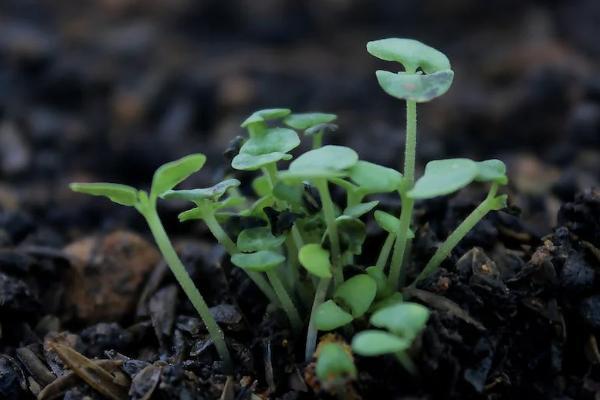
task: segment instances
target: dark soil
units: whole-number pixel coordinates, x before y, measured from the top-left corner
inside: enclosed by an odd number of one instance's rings
[[[71,400],[89,398],[179,399],[328,398],[312,374],[313,366],[302,362],[303,341],[291,336],[284,315],[268,306],[256,288],[236,269],[230,267],[201,224],[177,224],[178,207],[167,204],[160,210],[185,264],[224,329],[236,360],[236,375],[227,379],[204,327],[161,260],[140,217],[132,210],[68,192],[67,182],[82,180],[116,181],[145,187],[157,165],[196,150],[208,154],[210,163],[188,185],[208,185],[225,175],[223,151],[241,130],[237,125],[254,109],[276,106],[338,113],[340,129],[333,140],[356,148],[362,158],[399,168],[402,151],[403,105],[380,92],[372,73],[380,65],[364,51],[365,41],[388,36],[412,36],[444,50],[452,60],[457,79],[448,95],[419,108],[419,161],[445,157],[500,158],[507,162],[510,177],[508,210],[491,214],[468,235],[439,272],[406,295],[433,310],[427,328],[412,351],[420,376],[410,376],[393,358],[356,358],[360,373],[347,392],[364,399],[600,399],[600,79],[599,4],[592,0],[452,2],[414,1],[301,2],[269,1],[142,2],[121,0],[43,3],[10,0],[0,3],[0,399],[62,398]],[[478,187],[453,196],[417,204],[417,238],[409,275],[415,276],[439,243],[477,203],[484,193]],[[373,226],[359,264],[371,265],[383,238]],[[383,198],[384,207],[397,211],[396,200]]]

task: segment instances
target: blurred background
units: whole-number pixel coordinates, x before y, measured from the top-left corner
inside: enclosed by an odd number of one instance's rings
[[[70,227],[106,228],[140,223],[131,210],[110,206],[107,202],[70,194],[66,183],[76,180],[116,181],[141,186],[147,185],[155,168],[165,161],[199,150],[210,156],[208,165],[193,183],[209,184],[225,174],[222,152],[236,135],[244,134],[238,124],[256,108],[289,107],[298,112],[317,111],[338,113],[339,132],[330,141],[355,147],[362,158],[399,168],[402,160],[404,104],[382,93],[375,79],[374,70],[400,68],[377,60],[365,51],[366,41],[388,37],[416,38],[447,53],[457,77],[448,94],[418,108],[419,130],[418,163],[441,157],[501,158],[509,165],[513,203],[521,208],[531,231],[548,234],[561,202],[570,200],[578,190],[598,184],[600,173],[600,5],[597,0],[450,0],[319,0],[226,0],[114,0],[62,1],[4,0],[0,2],[0,192],[0,225],[17,232],[35,221],[57,231]]]

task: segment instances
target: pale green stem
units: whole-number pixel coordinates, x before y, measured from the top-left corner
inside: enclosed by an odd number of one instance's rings
[[[239,253],[237,246],[230,238],[216,219],[213,212],[207,211],[203,213],[203,220],[212,234],[222,246],[223,245],[229,255]],[[274,305],[278,305],[280,304],[275,293],[265,278],[258,272],[244,270],[248,276],[253,282]]]
[[[376,267],[383,271],[386,265],[394,243],[395,241],[395,234],[389,232],[382,247],[376,263]]]
[[[315,180],[315,182],[321,198],[323,212],[331,246],[332,264],[332,269],[334,284],[336,287],[344,281],[341,260],[341,253],[334,206],[329,190],[327,180],[322,178]]]
[[[288,285],[292,290],[295,288],[299,278],[299,270],[298,249],[297,249],[293,238],[293,234],[291,232],[286,235],[286,242],[285,240],[286,247],[288,264],[289,268],[287,269],[288,273]]]
[[[277,167],[275,163],[271,163],[266,165],[263,167],[263,172],[267,178],[271,190],[273,190],[276,184],[277,180]]]
[[[326,296],[331,280],[331,278],[322,278],[320,280],[315,293],[313,304],[311,311],[310,319],[308,328],[307,333],[307,337],[305,351],[305,360],[309,362],[316,348],[317,336],[318,333],[315,324],[315,315],[318,308],[323,302]]]
[[[304,240],[297,226],[298,225],[294,223],[292,226],[291,231],[294,242],[297,249],[301,249],[304,245]]]
[[[497,189],[497,184],[493,184],[488,193],[484,201],[470,213],[460,225],[454,230],[437,250],[428,262],[423,270],[411,285],[412,286],[424,279],[436,271],[444,260],[449,256],[452,251],[458,244],[475,226],[481,220],[496,206],[494,199]]]
[[[211,313],[207,304],[199,291],[193,282],[175,251],[166,233],[155,208],[149,205],[142,212],[145,218],[157,244],[167,264],[170,268],[179,284],[203,321],[227,370],[232,371],[232,362],[230,354],[225,341],[224,335]]]
[[[315,134],[314,134],[312,138],[312,149],[317,149],[321,147],[322,147],[323,137],[324,133],[323,132],[319,132]]]
[[[277,296],[278,297],[283,309],[286,313],[294,331],[297,335],[302,329],[303,323],[297,310],[283,284],[279,278],[276,270],[266,271],[267,276],[273,287]]]

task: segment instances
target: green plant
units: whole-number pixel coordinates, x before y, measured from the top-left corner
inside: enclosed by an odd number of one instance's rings
[[[165,231],[157,211],[157,199],[165,194],[193,173],[201,169],[207,158],[202,154],[193,154],[163,165],[154,174],[150,193],[125,185],[109,183],[74,183],[69,186],[74,191],[96,196],[103,196],[118,204],[133,207],[144,217],[165,260],[188,298],[202,319],[227,370],[231,371],[233,366],[223,333],[211,313],[203,297],[193,282],[175,251]]]
[[[405,265],[410,259],[414,202],[451,194],[474,182],[489,184],[488,195],[444,241],[411,284],[415,284],[434,273],[468,232],[491,211],[505,207],[507,197],[497,193],[500,186],[507,184],[505,165],[499,160],[476,161],[459,158],[427,162],[423,176],[416,178],[415,169],[417,135],[416,124],[416,104],[429,101],[445,93],[452,83],[454,74],[446,55],[417,41],[405,39],[386,39],[368,43],[367,50],[380,59],[402,63],[404,72],[376,71],[377,80],[385,92],[406,102],[406,134],[403,172],[362,160],[352,148],[335,145],[323,145],[324,135],[335,130],[336,115],[321,113],[296,114],[285,108],[258,110],[240,124],[248,133],[247,138],[235,139],[240,151],[231,155],[232,176],[206,189],[172,190],[185,178],[202,167],[204,156],[195,155],[161,167],[156,173],[150,194],[122,185],[98,184],[73,184],[73,190],[109,197],[117,203],[136,207],[146,219],[165,258],[205,322],[224,360],[228,363],[229,357],[222,334],[172,248],[155,211],[157,198],[192,202],[194,207],[180,214],[180,221],[201,220],[228,253],[232,264],[245,272],[271,303],[286,314],[294,334],[299,335],[308,321],[305,354],[307,361],[315,354],[318,332],[340,329],[350,337],[355,328],[369,323],[377,328],[355,334],[351,347],[360,355],[394,354],[408,370],[415,370],[407,352],[427,322],[428,310],[418,304],[406,302],[402,290],[405,286]],[[355,375],[354,366],[335,344],[322,351],[317,364],[317,375],[327,380],[334,377]],[[361,254],[367,233],[365,219],[371,214],[386,236],[372,265],[357,266],[355,260]],[[378,208],[379,204],[371,195],[400,196],[401,210],[398,217]],[[291,154],[301,143],[299,132],[311,139],[312,149],[297,156]],[[238,170],[253,175],[252,182],[243,183],[235,178]],[[232,217],[247,229],[225,229]],[[340,205],[332,199],[332,188],[346,196]],[[241,194],[249,189],[255,193],[245,196]],[[280,164],[292,160],[285,169]]]

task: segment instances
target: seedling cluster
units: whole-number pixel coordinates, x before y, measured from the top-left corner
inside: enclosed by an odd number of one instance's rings
[[[306,332],[305,359],[310,360],[314,355],[319,331],[341,330],[347,336],[352,336],[352,350],[363,357],[393,354],[410,372],[416,369],[407,353],[427,323],[429,312],[424,306],[406,301],[402,293],[406,283],[405,267],[410,257],[414,201],[452,194],[474,182],[489,183],[489,194],[445,240],[410,285],[414,285],[434,273],[466,234],[489,212],[505,207],[506,196],[497,194],[499,187],[507,183],[504,163],[498,160],[475,161],[462,158],[430,161],[420,179],[415,177],[416,133],[416,104],[429,101],[445,93],[451,85],[454,74],[446,55],[415,40],[403,39],[386,39],[367,43],[367,51],[379,59],[401,63],[404,69],[400,72],[376,71],[377,80],[386,93],[406,102],[406,143],[403,172],[364,160],[350,147],[323,144],[324,137],[337,129],[335,114],[315,113],[296,114],[285,108],[260,110],[252,114],[241,125],[249,133],[230,163],[234,170],[255,172],[251,185],[255,195],[243,196],[237,188],[242,183],[231,177],[207,189],[175,190],[177,185],[202,168],[206,158],[201,154],[194,154],[164,165],[156,171],[149,193],[128,186],[105,183],[75,183],[70,188],[79,192],[107,197],[118,204],[135,207],[144,217],[167,263],[204,322],[226,367],[231,371],[232,363],[223,334],[210,313],[205,301],[188,275],[164,230],[156,208],[158,199],[187,201],[194,206],[179,215],[180,221],[201,220],[228,253],[232,264],[242,269],[272,304],[285,312],[295,336]],[[319,351],[316,369],[320,380],[338,382],[357,374],[350,354],[333,342]],[[355,256],[360,255],[366,236],[365,219],[371,215],[387,236],[371,266],[354,266],[351,276],[347,267],[355,264]],[[370,196],[380,194],[399,195],[402,209],[398,217],[378,208],[378,202]],[[260,221],[252,227],[233,234],[224,230],[222,223],[232,216]],[[301,144],[301,135],[310,138],[312,149],[295,157],[290,153]],[[330,191],[333,186],[346,195],[343,204],[334,203]],[[373,327],[356,333],[356,327],[368,324]]]

